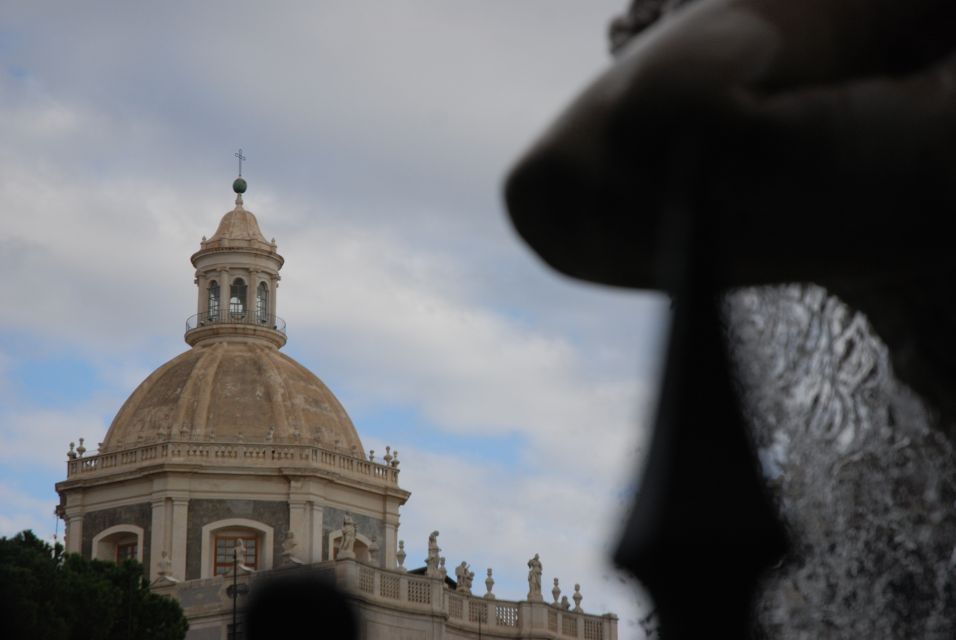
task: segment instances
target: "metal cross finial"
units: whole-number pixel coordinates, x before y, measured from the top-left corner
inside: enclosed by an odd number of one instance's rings
[[[242,153],[242,149],[240,148],[237,153],[234,153],[234,157],[238,158],[239,166],[239,172],[238,174],[240,178],[241,176],[241,172],[242,162],[247,159],[246,158]]]

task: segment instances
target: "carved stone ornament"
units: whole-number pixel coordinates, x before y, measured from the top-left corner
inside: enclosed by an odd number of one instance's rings
[[[492,568],[487,568],[487,576],[485,580],[486,588],[486,593],[483,598],[490,599],[495,599],[495,596],[492,591],[495,582],[492,576]]]
[[[398,546],[398,550],[396,554],[397,564],[397,568],[401,571],[405,571],[404,562],[407,556],[406,552],[404,548],[404,541],[399,539]]]

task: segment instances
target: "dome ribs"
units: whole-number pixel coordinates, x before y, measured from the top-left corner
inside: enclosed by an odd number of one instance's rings
[[[190,382],[194,381],[198,382],[209,381],[207,384],[201,385],[195,394],[196,398],[193,414],[191,418],[193,435],[201,437],[207,435],[208,412],[215,379],[226,343],[217,343],[208,348],[207,353],[203,355],[194,370],[194,374],[199,373],[197,378],[191,378]],[[183,411],[187,407],[181,404]]]
[[[285,408],[290,403],[291,395],[290,391],[286,386],[275,362],[270,358],[264,357],[266,371],[264,377],[268,391],[272,400],[273,425],[267,425],[268,428],[275,428],[275,435],[282,439],[291,436]],[[301,425],[301,415],[295,417]]]

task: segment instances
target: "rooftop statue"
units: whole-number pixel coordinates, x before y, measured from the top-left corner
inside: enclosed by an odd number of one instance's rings
[[[538,554],[537,553],[528,561],[527,565],[529,569],[528,576],[529,588],[528,601],[539,601],[543,600],[541,590],[541,579],[543,568]]]
[[[337,557],[340,558],[355,558],[354,547],[357,531],[356,526],[352,518],[350,513],[345,513],[344,520],[342,527],[342,538]]]

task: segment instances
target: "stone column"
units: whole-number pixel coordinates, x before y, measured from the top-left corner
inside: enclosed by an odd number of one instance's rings
[[[170,551],[167,541],[168,517],[165,497],[152,500],[151,534],[150,541],[150,558],[144,557],[144,561],[147,565],[147,572],[150,582],[158,578],[158,562],[162,555],[162,551],[166,551],[169,556]]]
[[[270,314],[275,317],[277,308],[276,304],[278,283],[279,278],[278,275],[270,276],[270,299],[269,297]]]
[[[250,308],[251,316],[256,324],[260,324],[260,319],[258,315],[258,286],[259,282],[262,277],[262,272],[252,269],[254,270],[250,270],[250,290],[247,291],[248,298],[252,301],[252,305]]]
[[[206,274],[199,274],[197,271],[196,280],[197,288],[198,290],[197,311],[200,315],[199,321],[203,320],[203,316],[208,310],[208,302],[207,279]],[[197,326],[200,324],[197,321]]]
[[[184,497],[173,497],[171,501],[171,512],[170,559],[172,563],[171,570],[173,576],[181,580],[186,578],[187,527],[189,499]]]
[[[225,321],[228,317],[229,305],[231,288],[231,284],[229,280],[229,269],[222,269],[220,272],[220,280],[219,321]]]
[[[246,279],[247,285],[245,299],[245,311],[246,321],[249,322],[254,318],[255,306],[255,284],[257,271],[251,268],[247,270],[248,276]]]

